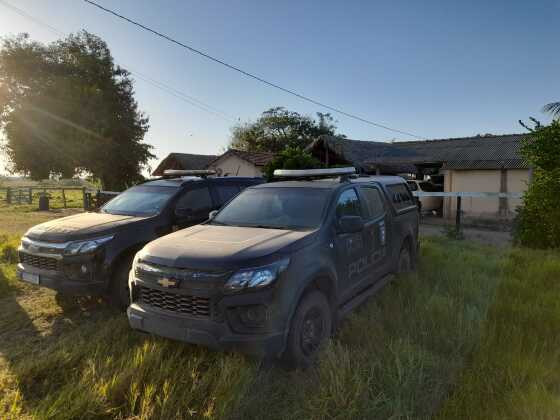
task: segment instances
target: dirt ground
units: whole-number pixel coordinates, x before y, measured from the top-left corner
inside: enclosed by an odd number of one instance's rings
[[[468,227],[463,227],[463,232],[465,240],[468,240],[483,244],[501,248],[510,246],[512,240],[510,232],[506,231],[498,231],[487,229]],[[446,236],[445,225],[422,223],[420,226],[420,236]]]

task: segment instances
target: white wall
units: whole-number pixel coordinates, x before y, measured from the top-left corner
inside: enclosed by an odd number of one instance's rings
[[[444,171],[444,191],[449,192],[500,192],[501,171],[498,169],[493,170],[450,170]],[[508,215],[499,215],[499,198],[469,198],[462,198],[462,207],[463,215],[467,217],[486,218],[512,218],[515,214],[515,209],[520,203],[520,199],[508,199]],[[527,183],[529,171],[525,169],[507,169],[507,192],[525,192]],[[455,218],[456,204],[456,198],[444,198],[444,217]]]
[[[232,176],[237,176],[258,177],[262,176],[260,168],[245,160],[238,157],[234,155],[229,155],[219,159],[209,166],[209,169],[213,169],[216,170],[220,169],[223,176],[227,175]]]

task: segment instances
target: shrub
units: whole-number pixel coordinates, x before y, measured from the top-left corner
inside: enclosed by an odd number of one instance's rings
[[[523,203],[518,212],[514,233],[514,239],[517,244],[535,248],[555,248],[560,247],[560,121],[554,121],[548,126],[536,126],[523,142],[522,153],[527,160],[533,167],[533,177],[523,199]]]
[[[268,180],[272,180],[273,176],[274,170],[279,169],[306,169],[321,168],[322,164],[309,153],[298,147],[287,147],[277,156],[265,166],[263,172]]]

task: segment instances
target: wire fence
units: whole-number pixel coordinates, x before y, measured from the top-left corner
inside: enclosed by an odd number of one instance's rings
[[[70,208],[81,208],[88,210],[94,209],[99,207],[120,193],[119,192],[92,190],[85,187],[24,187],[10,187],[0,188],[0,201],[7,205],[39,205],[42,196],[48,197],[49,204],[49,208],[53,209]]]

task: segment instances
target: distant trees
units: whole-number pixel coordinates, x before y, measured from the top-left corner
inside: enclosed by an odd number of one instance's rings
[[[278,153],[288,147],[303,149],[320,135],[337,135],[335,121],[329,113],[317,113],[317,120],[310,117],[288,110],[283,107],[275,107],[263,112],[256,121],[237,125],[232,128],[232,136],[230,147],[250,151],[262,151]]]
[[[12,172],[25,172],[34,179],[42,179],[54,175],[68,177],[85,172],[100,180],[104,189],[120,190],[142,179],[141,172],[153,156],[151,152],[152,146],[142,142],[149,127],[147,118],[138,108],[129,72],[115,64],[107,45],[101,38],[83,31],[50,44],[34,42],[25,34],[4,40],[0,50],[0,126],[7,137],[2,147],[9,158]]]

